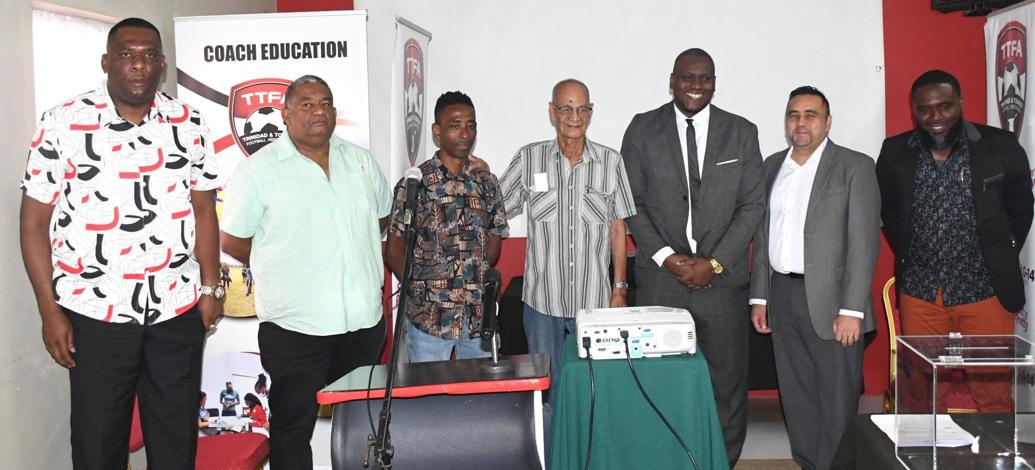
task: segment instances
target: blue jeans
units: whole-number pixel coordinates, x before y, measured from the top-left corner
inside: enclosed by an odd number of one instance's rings
[[[551,390],[555,390],[560,378],[560,374],[564,359],[564,341],[567,334],[576,332],[575,318],[556,317],[540,313],[526,304],[523,311],[523,323],[528,344],[529,354],[545,353],[550,355],[550,389],[544,392],[543,416],[544,428],[544,439],[545,455],[549,458],[552,436],[552,413],[555,397]]]
[[[491,341],[484,341],[484,347],[482,337],[469,338],[468,323],[464,320],[460,336],[455,339],[442,339],[421,331],[414,323],[407,320],[408,326],[407,350],[410,358],[410,362],[448,361],[455,346],[456,350],[456,359],[462,359],[484,357],[491,356]]]
[[[555,317],[541,313],[526,305],[523,312],[523,324],[530,354],[537,353],[545,353],[550,355],[550,377],[551,383],[550,390],[554,389],[560,378],[560,373],[564,358],[564,341],[567,335],[575,332],[575,318]],[[546,396],[548,403],[552,403],[552,394],[547,392]]]

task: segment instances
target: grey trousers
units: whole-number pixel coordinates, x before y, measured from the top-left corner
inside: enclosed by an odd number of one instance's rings
[[[850,432],[852,420],[858,411],[858,401],[861,390],[862,340],[847,348],[835,340],[824,340],[817,335],[810,316],[806,298],[805,280],[774,273],[768,302],[769,322],[772,332],[775,364],[777,371],[780,395],[793,459],[805,469],[854,468],[853,440]],[[842,440],[847,444],[839,449]]]

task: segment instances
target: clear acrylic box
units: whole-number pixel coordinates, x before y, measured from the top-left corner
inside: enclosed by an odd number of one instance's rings
[[[907,469],[1035,469],[1035,421],[1032,385],[1035,380],[1035,365],[1031,343],[1016,335],[966,336],[954,333],[947,336],[898,336],[897,373],[895,384],[896,409],[895,426],[896,457]]]

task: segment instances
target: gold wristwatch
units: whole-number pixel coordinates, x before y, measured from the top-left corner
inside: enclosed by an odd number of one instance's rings
[[[724,273],[724,268],[722,264],[718,260],[713,257],[709,257],[708,260],[711,265],[713,273],[717,275]]]

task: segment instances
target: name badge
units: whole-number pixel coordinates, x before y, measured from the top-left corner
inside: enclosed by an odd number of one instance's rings
[[[545,192],[549,190],[549,184],[548,177],[547,173],[537,173],[533,175],[533,180],[532,191],[537,192]]]

